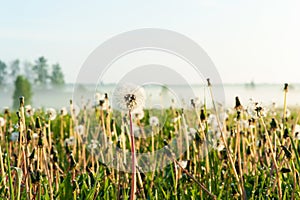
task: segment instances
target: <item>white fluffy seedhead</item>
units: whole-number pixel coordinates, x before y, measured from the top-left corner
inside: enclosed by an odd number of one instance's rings
[[[118,87],[113,91],[112,99],[113,109],[115,109],[123,111],[133,111],[143,109],[145,105],[145,92],[143,88],[139,86],[137,86],[133,84],[124,84],[116,86]]]

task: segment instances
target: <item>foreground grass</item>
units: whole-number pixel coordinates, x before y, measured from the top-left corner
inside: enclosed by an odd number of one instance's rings
[[[298,140],[298,129],[297,125],[299,116],[297,109],[292,110],[290,116],[286,115],[286,108],[280,108],[263,113],[264,108],[255,103],[247,109],[237,102],[236,108],[229,111],[220,111],[206,110],[205,106],[194,105],[184,110],[172,108],[160,110],[150,109],[144,111],[144,116],[141,120],[137,115],[133,120],[138,134],[142,135],[149,131],[153,133],[151,137],[144,139],[136,139],[136,148],[138,153],[154,152],[165,147],[173,138],[178,137],[176,145],[178,151],[183,153],[173,158],[173,149],[168,149],[168,160],[165,156],[157,158],[155,167],[159,169],[150,173],[139,168],[137,176],[137,199],[300,199],[299,177],[300,163],[299,159],[300,147]],[[107,98],[95,107],[91,108],[87,105],[83,105],[80,112],[76,111],[71,101],[68,115],[63,108],[57,117],[53,110],[47,111],[39,110],[34,113],[24,108],[24,99],[20,98],[20,108],[16,114],[6,109],[2,115],[4,122],[0,128],[1,139],[0,154],[1,160],[0,197],[4,199],[128,199],[130,195],[130,184],[131,174],[120,170],[122,166],[115,168],[108,167],[112,163],[106,162],[116,160],[112,146],[116,146],[125,151],[130,150],[130,141],[128,135],[129,126],[126,114],[110,110]],[[157,116],[159,120],[158,124],[152,123],[150,117]],[[171,161],[166,167],[158,168],[167,160]],[[151,163],[138,163],[138,165],[150,165]],[[190,148],[185,148],[184,142]]]

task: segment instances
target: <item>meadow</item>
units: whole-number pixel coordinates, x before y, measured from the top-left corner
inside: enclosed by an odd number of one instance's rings
[[[207,86],[211,96],[206,98],[214,106],[207,108],[205,103],[200,103],[193,99],[185,109],[177,108],[170,103],[170,107],[161,109],[150,108],[137,110],[139,93],[135,96],[135,91],[125,93],[120,100],[125,105],[123,110],[115,110],[110,107],[113,99],[106,95],[98,95],[96,103],[84,102],[77,108],[70,99],[69,107],[58,110],[47,108],[36,109],[26,104],[24,97],[20,97],[20,106],[17,111],[6,109],[0,114],[0,134],[1,138],[0,155],[0,199],[7,199],[300,199],[300,157],[300,128],[299,124],[300,109],[296,107],[287,109],[288,87],[286,83],[282,89],[283,107],[265,106],[258,102],[240,102],[239,98],[235,96],[235,104],[230,107],[222,107],[215,102],[209,81]],[[154,160],[140,159],[137,155],[153,155],[162,148],[165,153],[157,156]]]

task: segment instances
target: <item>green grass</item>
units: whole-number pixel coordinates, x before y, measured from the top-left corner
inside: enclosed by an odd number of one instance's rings
[[[215,146],[219,143],[224,143],[221,138],[216,139],[217,134],[220,130],[210,125],[208,113],[216,114],[214,110],[205,109],[206,119],[201,121],[198,117],[201,108],[180,110],[182,109],[169,108],[162,110],[151,109],[144,110],[145,114],[142,120],[134,119],[134,124],[143,131],[155,130],[154,141],[154,151],[161,149],[174,138],[185,133],[184,127],[194,128],[198,131],[189,143],[190,159],[187,166],[179,166],[180,161],[186,161],[186,149],[181,149],[182,154],[178,157],[169,156],[170,164],[153,172],[143,172],[138,169],[137,180],[137,199],[210,199],[214,198],[219,199],[300,199],[299,177],[300,163],[299,158],[300,148],[299,141],[295,139],[293,127],[298,123],[299,113],[298,109],[294,108],[291,115],[281,125],[283,109],[278,108],[275,117],[270,113],[253,121],[250,127],[241,121],[249,121],[252,117],[243,109],[239,109],[240,115],[236,111],[230,112],[227,120],[220,123],[226,123],[221,127],[228,150],[219,151],[212,147],[214,142],[210,139],[215,137]],[[130,150],[130,141],[126,132],[129,122],[123,123],[126,117],[119,112],[103,110],[99,107],[87,109],[82,109],[78,116],[70,114],[63,116],[58,115],[53,121],[49,121],[49,115],[42,110],[38,111],[32,116],[27,116],[23,112],[23,107],[21,103],[19,117],[13,113],[6,112],[0,115],[7,121],[1,129],[1,159],[0,199],[129,199],[131,174],[108,167],[111,163],[103,162],[114,158],[108,144]],[[153,152],[152,136],[145,138],[136,138],[136,148],[138,153]],[[149,127],[149,120],[150,116],[157,116],[160,120],[160,125],[156,127]],[[87,148],[92,139],[98,140],[102,146],[98,146],[92,152]],[[13,131],[21,131],[21,137],[19,141],[13,141],[9,139]],[[75,127],[81,124],[85,130],[83,135],[77,135]],[[155,160],[157,166],[166,162],[166,157],[159,157]],[[75,137],[72,145],[66,146],[65,138]],[[272,117],[277,121],[277,129],[271,128]],[[125,134],[125,143],[118,142],[118,136]],[[186,137],[176,143],[179,150]],[[202,148],[205,143],[210,144],[206,149]],[[229,157],[232,158],[235,170],[230,162]],[[174,122],[174,118],[179,116],[182,118]],[[267,134],[269,134],[270,142],[268,142]],[[105,133],[105,138],[100,133]],[[273,150],[275,163],[272,156]]]

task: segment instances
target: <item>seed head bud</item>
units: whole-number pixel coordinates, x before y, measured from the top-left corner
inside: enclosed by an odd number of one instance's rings
[[[207,78],[208,87],[209,86],[211,86],[211,83],[209,78]]]
[[[235,107],[233,107],[237,110],[241,110],[242,108],[241,101],[240,103],[239,97],[235,97]]]
[[[36,124],[35,125],[36,129],[40,129],[41,128],[41,124],[40,119],[38,116],[36,119]]]
[[[284,91],[288,92],[288,83],[285,83],[284,86]]]
[[[24,97],[25,96],[20,96],[19,99],[20,103],[20,107],[23,107],[24,105],[24,100],[25,102]]]
[[[201,109],[200,117],[201,121],[205,121],[206,117],[204,111],[204,109]]]

